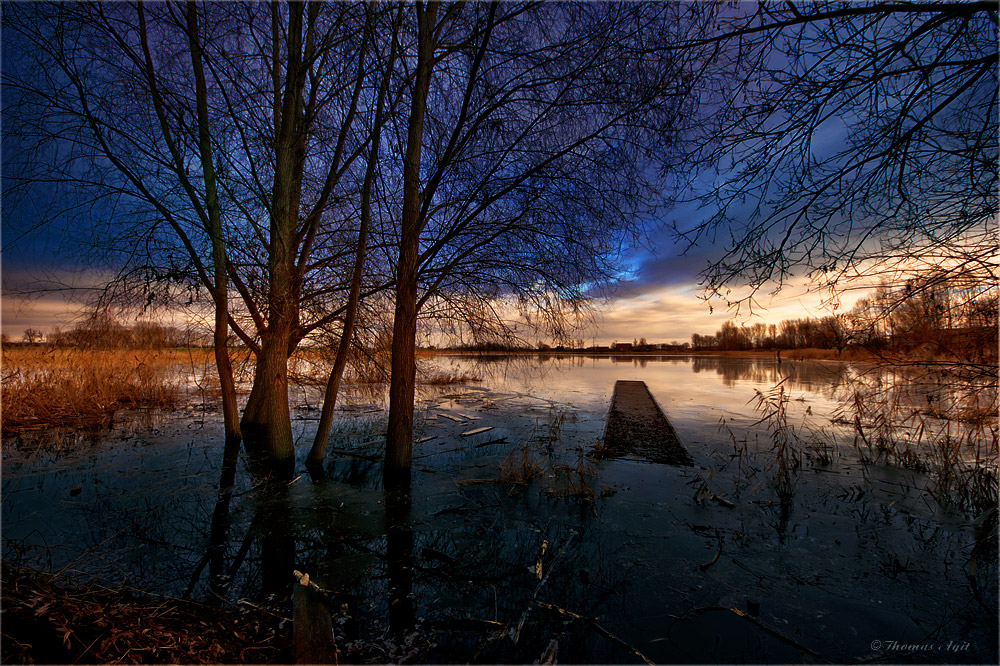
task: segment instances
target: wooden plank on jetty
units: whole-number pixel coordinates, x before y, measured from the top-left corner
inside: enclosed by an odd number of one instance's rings
[[[693,461],[681,443],[673,427],[643,381],[631,381],[621,380],[616,382],[605,427],[603,442],[604,455],[610,456],[625,455],[638,455],[653,462],[676,465],[692,465]]]

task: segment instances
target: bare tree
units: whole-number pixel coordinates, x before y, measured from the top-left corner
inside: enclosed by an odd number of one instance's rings
[[[930,257],[972,280],[995,281],[995,235],[989,228],[997,213],[997,6],[988,2],[895,3],[848,4],[820,2],[805,5],[765,3],[728,10],[716,6],[716,32],[677,48],[714,44],[720,56],[700,85],[710,115],[699,117],[689,136],[700,138],[699,163],[720,173],[717,186],[700,195],[711,215],[696,227],[678,225],[678,231],[691,242],[725,240],[727,250],[704,273],[708,294],[751,305],[761,287],[779,285],[796,271],[807,271],[822,284],[847,286],[857,278],[905,280],[915,261]],[[731,287],[747,283],[753,288],[746,292]]]
[[[366,151],[367,131],[357,120],[367,93],[370,37],[355,41],[354,34],[372,35],[373,8],[328,4],[223,5],[190,3],[184,10],[175,5],[27,5],[4,9],[17,67],[5,68],[6,117],[23,159],[8,163],[6,174],[14,176],[5,198],[37,196],[41,189],[60,189],[56,214],[77,224],[83,212],[93,215],[95,245],[105,247],[122,284],[165,293],[176,282],[209,292],[215,311],[215,341],[228,440],[250,433],[273,463],[290,471],[293,454],[287,390],[287,358],[304,338],[333,324],[343,315],[348,284],[339,278],[356,247],[353,195],[357,190],[356,159]],[[255,381],[241,420],[237,421],[235,395],[228,358],[229,330],[255,353]]]
[[[323,460],[331,428],[333,414],[340,385],[349,356],[359,312],[371,221],[373,191],[380,157],[382,129],[389,116],[386,111],[388,90],[397,55],[398,33],[404,10],[400,7],[395,15],[390,36],[387,60],[381,69],[381,76],[372,124],[369,153],[360,197],[359,226],[352,277],[338,347],[325,391],[322,409],[313,444],[307,458],[307,464],[316,467]],[[365,41],[374,40],[374,25],[370,12],[366,27]]]
[[[674,124],[691,100],[684,70],[690,63],[664,46],[698,23],[684,21],[674,5],[505,4],[476,5],[417,3],[414,7],[415,58],[400,62],[413,64],[409,114],[396,140],[402,160],[383,178],[397,177],[400,200],[387,217],[400,223],[389,230],[393,249],[388,259],[395,264],[395,308],[385,474],[408,479],[411,451],[415,370],[414,353],[419,313],[427,307],[439,318],[449,309],[479,331],[502,329],[512,311],[542,313],[544,321],[560,335],[566,318],[585,304],[589,287],[613,276],[616,248],[663,190],[659,177],[673,158]]]
[[[41,330],[33,328],[26,328],[22,337],[24,343],[32,345],[38,344],[44,341],[45,337],[44,333]]]
[[[722,296],[732,305],[754,307],[758,290],[780,287],[791,275],[807,273],[817,284],[831,289],[834,302],[846,288],[881,286],[844,318],[857,338],[893,352],[884,359],[911,379],[922,370],[927,380],[948,385],[945,397],[924,411],[903,408],[898,397],[911,389],[908,381],[857,380],[844,410],[851,415],[859,442],[870,442],[872,423],[880,423],[878,439],[906,464],[911,433],[920,432],[921,451],[939,499],[956,492],[960,503],[982,512],[996,507],[998,454],[996,336],[998,172],[997,89],[997,4],[992,2],[944,2],[790,3],[716,7],[718,30],[677,48],[714,44],[720,54],[699,83],[709,114],[689,130],[703,142],[696,156],[718,185],[700,193],[710,215],[703,223],[677,228],[690,242],[723,241],[726,250],[704,273],[708,296]],[[979,327],[957,327],[952,313],[981,309],[993,318]],[[952,419],[973,425],[955,438]]]

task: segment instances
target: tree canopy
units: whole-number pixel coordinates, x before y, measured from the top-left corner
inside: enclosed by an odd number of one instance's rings
[[[677,224],[678,232],[691,242],[716,241],[726,248],[704,274],[708,293],[738,299],[747,297],[735,287],[748,283],[754,290],[780,284],[795,272],[810,272],[821,284],[845,286],[856,278],[902,280],[923,261],[946,265],[971,280],[996,281],[994,221],[997,213],[997,6],[988,2],[875,2],[860,4],[818,2],[748,5],[729,10],[716,5],[716,28],[695,43],[715,45],[718,57],[712,74],[704,78],[701,95],[710,121],[690,128],[697,163],[717,171],[712,186],[699,192],[707,214],[695,225]]]

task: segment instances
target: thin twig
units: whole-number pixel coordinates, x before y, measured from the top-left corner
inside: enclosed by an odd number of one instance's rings
[[[568,610],[540,600],[535,600],[535,603],[540,607],[555,611],[561,614],[566,615],[574,619],[586,622],[591,626],[601,635],[636,655],[644,662],[650,666],[655,666],[655,663],[638,650],[618,637],[612,634],[598,623],[596,619],[583,616]]]
[[[805,653],[814,658],[827,662],[829,662],[818,653],[796,641],[767,626],[751,616],[736,608],[722,607],[706,607],[697,609],[693,612],[700,614],[717,611],[730,612],[750,622],[762,630],[783,642]]]

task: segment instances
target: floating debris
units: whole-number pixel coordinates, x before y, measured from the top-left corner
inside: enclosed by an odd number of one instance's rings
[[[464,437],[470,436],[486,432],[493,429],[493,426],[486,426],[484,427],[478,428],[461,433],[461,436]]]

